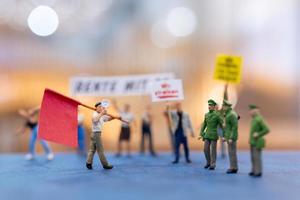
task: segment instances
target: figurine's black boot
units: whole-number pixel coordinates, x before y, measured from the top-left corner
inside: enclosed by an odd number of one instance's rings
[[[229,174],[236,174],[238,171],[238,169],[228,169],[226,173]]]
[[[211,166],[210,165],[209,170],[215,170],[215,166]]]
[[[255,173],[251,172],[247,175],[252,176],[254,176],[254,174]]]
[[[93,168],[92,169],[92,164],[86,163],[86,165],[87,169],[92,170]]]
[[[207,164],[203,167],[206,169],[208,169],[210,166],[210,164]]]
[[[104,169],[108,170],[113,169],[113,166],[108,164],[109,165],[104,165],[103,168]]]

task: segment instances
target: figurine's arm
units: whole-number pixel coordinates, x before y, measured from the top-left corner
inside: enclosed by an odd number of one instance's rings
[[[106,117],[105,121],[120,120],[121,120],[121,117],[120,116],[116,116],[108,114],[105,115]]]
[[[187,115],[188,125],[189,130],[190,128],[191,136],[194,137],[195,137],[194,131],[192,125],[189,115]]]
[[[19,109],[18,112],[19,115],[27,119],[29,118],[29,113],[24,109]]]
[[[166,105],[166,114],[169,124],[171,130],[172,130],[173,124],[174,123],[173,116],[172,112],[170,110],[170,106],[168,102]]]
[[[106,115],[107,114],[105,110],[100,113],[97,113],[97,114],[93,116],[92,121],[94,122],[98,122],[102,116]]]
[[[258,133],[258,137],[261,137],[265,135],[270,132],[269,128],[263,120],[260,121],[261,130],[258,132],[256,133]]]
[[[30,114],[34,114],[40,111],[40,106],[36,106],[36,107],[30,109],[28,113]]]
[[[120,120],[122,122],[129,124],[130,122],[123,120],[121,116],[116,116],[109,114],[105,112],[102,116],[104,115],[111,118],[111,120],[116,119],[116,120]]]
[[[202,137],[203,139],[204,135],[204,132],[207,126],[206,118],[205,116],[204,121],[202,124],[199,136],[200,139]]]
[[[231,126],[230,135],[230,139],[233,139],[234,138],[234,134],[237,132],[238,126],[238,120],[237,116],[233,115],[232,114],[229,118]]]

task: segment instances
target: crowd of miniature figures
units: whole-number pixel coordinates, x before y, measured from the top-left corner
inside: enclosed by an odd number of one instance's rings
[[[233,110],[232,105],[228,100],[226,93],[221,107],[212,99],[208,100],[208,112],[205,114],[198,138],[204,142],[204,153],[206,161],[204,168],[210,170],[215,170],[216,166],[217,152],[217,141],[220,140],[222,155],[223,159],[227,153],[224,152],[225,142],[228,149],[229,167],[226,174],[234,174],[238,173],[238,163],[237,150],[239,115]],[[112,169],[113,167],[107,160],[105,156],[101,136],[104,123],[116,119],[122,121],[116,157],[122,156],[122,144],[126,142],[127,155],[131,157],[130,150],[131,126],[136,126],[136,122],[133,114],[131,113],[129,104],[125,104],[124,108],[120,109],[114,100],[113,105],[118,112],[118,116],[111,115],[107,111],[108,103],[104,101],[100,101],[95,104],[95,110],[92,117],[92,131],[89,143],[89,148],[87,153],[86,166],[89,170],[93,169],[93,158],[96,151],[104,169]],[[170,135],[170,140],[174,155],[174,159],[173,164],[178,164],[180,157],[180,146],[183,145],[184,149],[185,160],[188,164],[192,162],[189,155],[188,136],[195,137],[195,133],[188,113],[183,111],[181,103],[175,103],[172,105],[167,104],[164,114],[166,118]],[[265,146],[265,141],[264,137],[269,131],[269,129],[260,113],[258,106],[251,104],[249,107],[249,112],[252,118],[249,139],[252,168],[249,175],[254,177],[258,177],[262,176],[262,150]],[[26,124],[18,131],[22,133],[27,126],[31,131],[31,136],[29,144],[29,152],[26,156],[26,159],[30,160],[34,159],[35,153],[35,145],[37,138],[37,126],[38,128],[37,115],[40,109],[38,108],[27,110],[20,110],[19,114],[26,119]],[[154,149],[152,138],[152,124],[153,118],[150,105],[148,105],[143,113],[141,121],[141,138],[140,153],[144,155],[145,149],[145,140],[148,140],[149,151],[152,156],[157,155]],[[78,151],[79,154],[86,155],[84,143],[85,133],[83,126],[83,116],[79,113],[78,120],[78,142],[79,146]],[[46,141],[40,140],[41,143],[46,153],[48,161],[55,157]]]

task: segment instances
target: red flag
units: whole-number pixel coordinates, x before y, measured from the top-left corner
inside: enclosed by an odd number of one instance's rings
[[[40,112],[38,130],[38,138],[43,139],[62,144],[73,147],[78,147],[78,138],[77,129],[78,123],[77,119],[78,115],[78,105],[81,105],[81,103],[58,93],[49,89],[45,89]]]

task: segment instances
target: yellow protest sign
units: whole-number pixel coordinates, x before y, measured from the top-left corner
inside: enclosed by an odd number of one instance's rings
[[[242,57],[238,56],[222,55],[218,55],[216,59],[216,63],[214,75],[214,79],[224,81],[228,83],[233,83],[237,84],[239,83],[241,79],[242,63]]]

